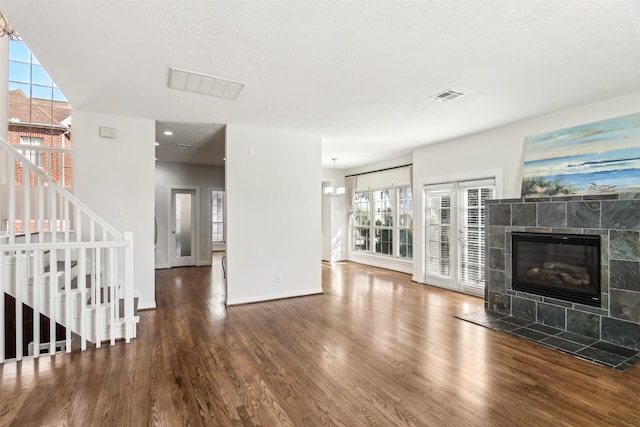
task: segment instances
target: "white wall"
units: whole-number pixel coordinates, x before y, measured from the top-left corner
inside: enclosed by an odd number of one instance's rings
[[[84,203],[120,231],[132,231],[134,235],[134,257],[135,261],[134,282],[136,295],[139,299],[139,308],[155,308],[154,250],[153,246],[154,184],[155,124],[154,120],[130,118],[73,110],[73,176],[74,194]],[[98,131],[101,126],[116,128],[118,138],[110,139],[99,137]],[[114,209],[120,210],[123,216],[113,217]]]
[[[155,268],[167,268],[171,267],[168,255],[168,235],[171,206],[170,199],[170,188],[177,188],[183,186],[190,188],[198,187],[200,196],[200,219],[198,227],[199,236],[196,240],[200,243],[195,252],[196,265],[211,265],[211,190],[224,190],[224,167],[191,165],[163,162],[155,162],[155,211],[158,228],[158,238],[155,256]]]
[[[463,177],[469,177],[487,170],[501,170],[504,181],[502,198],[515,198],[520,197],[525,137],[550,131],[640,112],[640,91],[628,95],[609,99],[529,119],[484,132],[436,144],[428,145],[413,152],[414,191],[414,281],[423,282],[424,272],[422,248],[423,248],[423,211],[422,188],[423,184]]]
[[[227,304],[237,304],[318,293],[322,293],[321,272],[321,139],[314,136],[235,125],[228,125],[226,134],[227,238]]]

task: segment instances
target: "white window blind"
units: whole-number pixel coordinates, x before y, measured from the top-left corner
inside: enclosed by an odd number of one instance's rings
[[[460,280],[464,285],[483,287],[484,283],[484,270],[485,256],[484,251],[485,229],[484,217],[485,211],[485,201],[494,197],[494,187],[493,180],[466,182],[459,183],[460,193],[460,210],[459,215],[460,221],[459,234],[460,250]]]
[[[425,187],[426,219],[426,274],[444,277],[449,279],[451,275],[451,250],[452,228],[451,220],[452,198],[454,187],[451,183],[447,185],[435,185]]]

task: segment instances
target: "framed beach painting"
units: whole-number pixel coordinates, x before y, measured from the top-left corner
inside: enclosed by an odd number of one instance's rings
[[[538,197],[568,195],[605,194],[623,192],[640,192],[640,113],[625,116],[527,137],[525,143],[522,197]]]

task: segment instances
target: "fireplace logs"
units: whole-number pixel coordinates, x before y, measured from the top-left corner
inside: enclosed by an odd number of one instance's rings
[[[575,266],[563,263],[551,261],[547,261],[542,264],[541,268],[537,267],[531,268],[525,271],[525,275],[531,279],[552,284],[564,284],[576,286],[586,286],[591,283],[590,276],[587,272],[586,268],[581,266]]]

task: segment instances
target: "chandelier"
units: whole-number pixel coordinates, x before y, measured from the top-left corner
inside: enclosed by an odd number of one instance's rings
[[[20,40],[20,37],[10,24],[8,22],[1,11],[0,12],[0,37],[2,37],[6,35],[8,36],[10,40]]]
[[[331,184],[331,186],[325,187],[324,192],[326,196],[335,197],[335,196],[339,196],[345,194],[345,187],[335,187],[335,183],[334,179],[332,179]],[[333,162],[333,178],[335,178],[336,174],[335,175],[336,167],[335,165],[337,158],[332,158]]]

